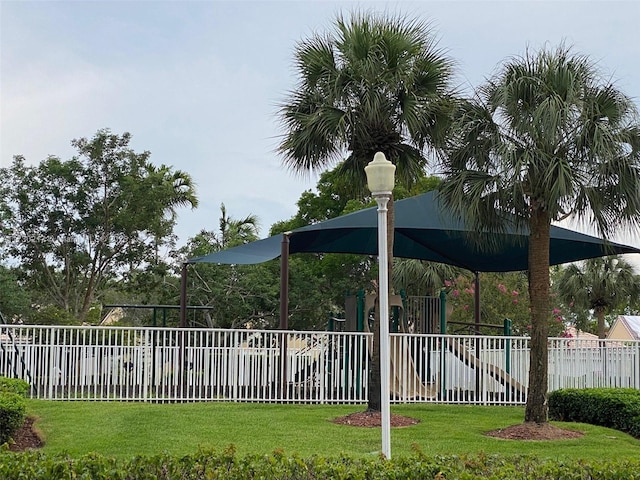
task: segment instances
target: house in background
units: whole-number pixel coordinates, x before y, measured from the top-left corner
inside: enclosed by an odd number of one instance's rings
[[[624,340],[640,340],[640,316],[619,315],[614,322],[607,335],[607,339]]]
[[[575,342],[569,341],[566,345],[567,348],[573,348],[582,347],[587,348],[594,347],[598,347],[598,336],[591,333],[582,331],[576,328],[574,324],[567,326],[563,335],[565,337],[571,338],[579,340],[579,342]]]

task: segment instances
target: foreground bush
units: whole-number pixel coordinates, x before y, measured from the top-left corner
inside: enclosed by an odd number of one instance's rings
[[[0,453],[0,477],[4,480],[24,479],[37,480],[51,480],[77,478],[120,480],[138,480],[213,479],[236,480],[256,479],[301,480],[379,479],[392,478],[398,480],[430,479],[447,480],[501,479],[516,480],[601,479],[620,480],[640,479],[640,461],[605,461],[590,465],[582,461],[561,461],[541,460],[534,457],[466,456],[428,457],[420,453],[387,461],[380,458],[358,459],[346,457],[319,457],[303,458],[275,452],[269,455],[252,455],[241,457],[231,447],[223,452],[205,451],[177,458],[166,455],[119,460],[95,455],[73,458],[63,455],[47,456],[41,453]]]
[[[9,441],[14,433],[23,425],[26,413],[26,406],[24,397],[14,393],[0,393],[0,445]]]
[[[21,379],[4,377],[0,377],[0,394],[5,393],[13,393],[25,397],[28,395],[30,387],[29,383]]]
[[[29,390],[29,384],[23,380],[4,377],[0,377],[0,445],[9,441],[14,433],[22,426],[25,420],[26,408],[25,398]]]
[[[612,428],[628,433],[636,438],[640,438],[640,391],[632,389],[616,389],[601,388],[597,389],[564,389],[555,391],[549,394],[549,417],[554,420],[579,422]]]

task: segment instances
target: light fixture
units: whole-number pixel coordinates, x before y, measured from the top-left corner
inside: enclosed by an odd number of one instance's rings
[[[378,205],[378,246],[379,280],[380,354],[381,425],[382,435],[382,453],[387,459],[391,458],[390,424],[390,356],[389,316],[388,259],[387,236],[387,207],[393,188],[395,180],[395,165],[388,161],[383,152],[377,152],[372,160],[365,168],[365,173],[367,177],[367,184]]]

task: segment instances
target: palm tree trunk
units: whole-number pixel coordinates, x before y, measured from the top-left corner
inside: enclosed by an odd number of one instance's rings
[[[603,339],[606,338],[605,325],[605,311],[604,307],[597,307],[596,309],[596,313],[598,325],[597,326],[599,339]]]
[[[529,253],[529,290],[531,306],[531,329],[530,362],[528,392],[525,414],[525,422],[548,423],[548,407],[547,400],[548,378],[548,327],[549,305],[549,261],[550,221],[546,213],[538,208],[534,208],[530,222]]]

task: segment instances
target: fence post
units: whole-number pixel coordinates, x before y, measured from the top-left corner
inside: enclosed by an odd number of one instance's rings
[[[505,372],[510,375],[511,351],[511,341],[508,337],[505,342]],[[506,317],[504,320],[504,336],[509,337],[512,335],[512,321]]]
[[[365,319],[365,315],[369,312],[364,312],[365,298],[364,290],[360,289],[357,293],[357,332],[364,332],[364,322],[369,320]]]
[[[440,371],[440,389],[441,399],[445,399],[446,393],[446,348],[445,344],[447,340],[444,336],[446,333],[446,294],[444,290],[441,290],[440,295]]]
[[[444,335],[446,332],[446,294],[444,290],[441,290],[439,297],[440,299],[440,333]]]

